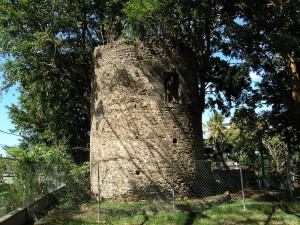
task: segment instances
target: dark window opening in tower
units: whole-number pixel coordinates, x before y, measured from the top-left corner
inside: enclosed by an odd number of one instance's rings
[[[177,144],[177,138],[173,138],[173,144]]]
[[[165,94],[164,98],[166,103],[178,103],[179,101],[179,74],[175,72],[165,72],[164,75],[164,84]]]

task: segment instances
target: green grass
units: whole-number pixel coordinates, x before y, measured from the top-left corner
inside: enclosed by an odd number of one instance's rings
[[[180,209],[175,212],[165,203],[124,203],[108,201],[101,204],[100,224],[125,225],[135,225],[139,224],[152,225],[174,225],[203,224],[207,225],[228,224],[245,224],[250,225],[259,224],[263,225],[265,224],[276,225],[280,224],[295,225],[300,224],[300,203],[279,203],[257,202],[247,202],[245,212],[243,209],[243,204],[240,202],[219,205],[203,211],[192,208],[188,202],[181,202],[178,205]],[[73,215],[61,215],[56,213],[46,216],[42,224],[49,225],[53,224],[80,225],[90,225],[97,224],[97,205],[84,206],[86,207],[81,214]]]
[[[296,203],[285,204],[273,203],[248,202],[246,205],[246,210],[244,211],[242,203],[227,204],[218,206],[204,212],[202,216],[195,219],[194,224],[245,224],[249,225],[254,224],[285,224],[296,225],[300,224],[300,205]]]

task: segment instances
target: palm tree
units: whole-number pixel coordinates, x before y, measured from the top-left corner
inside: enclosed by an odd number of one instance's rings
[[[222,144],[225,142],[226,138],[227,125],[225,122],[225,117],[221,114],[216,111],[215,110],[213,114],[210,118],[207,124],[207,126],[209,133],[209,137],[213,144],[213,148],[215,153],[217,157],[221,162],[226,169],[229,169],[224,159],[222,149]]]

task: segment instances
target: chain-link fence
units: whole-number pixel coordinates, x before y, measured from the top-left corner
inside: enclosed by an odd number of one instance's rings
[[[188,202],[189,207],[198,210],[204,210],[211,207],[231,200],[231,196],[238,198],[245,204],[245,195],[244,190],[257,190],[264,191],[266,195],[271,190],[275,193],[273,197],[279,200],[290,199],[290,188],[288,183],[287,174],[282,174],[279,178],[283,180],[272,187],[262,185],[263,179],[260,171],[252,167],[240,165],[238,163],[234,166],[225,169],[220,167],[213,167],[209,161],[196,161],[192,163],[196,169],[192,174],[186,173],[179,168],[176,162],[170,161],[171,168],[171,172],[165,180],[156,182],[152,179],[142,184],[139,182],[131,181],[132,187],[129,191],[125,184],[127,179],[124,176],[124,187],[120,186],[119,190],[123,188],[127,190],[128,195],[121,195],[122,201],[138,201],[149,202],[160,210],[175,211],[180,210],[182,201]],[[94,194],[101,197],[105,188],[104,183],[101,179],[101,174],[98,174],[97,189],[94,189]],[[293,197],[297,197],[297,193],[298,176],[293,174],[291,181],[293,185]],[[264,184],[271,181],[268,173],[268,168],[266,167]],[[157,174],[148,174],[148,177],[157,177]],[[94,166],[101,167],[101,163]],[[139,180],[143,180],[140,176]]]
[[[300,191],[300,167],[299,152],[294,152],[293,155],[285,154],[285,157],[277,158],[273,158],[269,155],[266,155],[258,160],[255,179],[256,179],[254,188],[266,191],[266,193],[276,193],[277,199],[295,200],[299,198],[300,194],[299,189]]]
[[[25,197],[21,197],[22,193],[16,193],[13,188],[14,184],[14,180],[15,176],[10,167],[14,160],[14,159],[4,157],[0,157],[0,210],[0,217],[5,215],[15,209],[22,206],[26,205],[26,201]],[[25,190],[25,186],[24,184],[24,188]],[[18,201],[15,200],[18,199]]]
[[[120,193],[124,193],[122,189],[127,190],[126,194],[115,195],[115,198],[120,199],[127,202],[134,201],[150,202],[159,206],[160,212],[162,209],[163,205],[165,210],[175,211],[180,210],[182,200],[183,201],[189,201],[190,207],[194,207],[198,210],[203,210],[221,203],[230,201],[231,197],[230,196],[231,193],[239,193],[242,201],[243,197],[243,188],[257,188],[257,180],[255,171],[249,169],[238,165],[233,169],[227,170],[216,168],[212,168],[211,163],[207,161],[196,161],[192,163],[193,167],[195,168],[191,174],[180,169],[177,162],[170,161],[169,164],[170,165],[169,176],[164,176],[164,179],[155,181],[153,177],[158,177],[157,174],[148,174],[149,179],[145,181],[139,173],[138,182],[133,176],[128,179],[133,179],[129,182],[125,180],[127,179],[124,175],[124,185],[121,184],[117,191]],[[97,174],[96,176],[98,180],[94,182],[97,187],[93,189],[95,196],[101,196],[97,199],[105,199],[108,191],[102,178],[100,170],[96,168]],[[96,167],[101,167],[101,163],[94,165]],[[131,187],[126,186],[126,183],[131,185]],[[141,184],[140,179],[145,182]],[[118,185],[116,181],[115,185]]]
[[[150,179],[145,183],[136,183],[132,180],[130,189],[120,186],[119,189],[125,188],[128,194],[121,196],[122,202],[140,202],[149,203],[152,211],[165,211],[176,212],[181,210],[188,205],[191,209],[204,210],[219,204],[230,201],[233,193],[242,200],[244,199],[244,189],[254,189],[277,190],[282,198],[286,197],[289,190],[287,183],[286,174],[282,174],[278,177],[274,178],[266,165],[264,184],[269,183],[269,185],[264,187],[262,177],[259,172],[245,166],[237,165],[228,169],[224,169],[212,166],[210,162],[206,161],[196,161],[191,164],[196,169],[191,173],[187,173],[178,166],[179,164],[173,161],[169,161],[170,169],[168,175],[164,181]],[[91,192],[91,182],[89,173],[71,172],[68,167],[60,166],[53,164],[41,164],[33,166],[30,162],[22,161],[17,166],[23,166],[23,172],[19,172],[13,168],[15,161],[11,159],[1,159],[0,194],[0,217],[19,207],[27,207],[34,219],[39,220],[49,208],[45,208],[41,209],[35,202],[39,198],[46,195],[51,205],[66,213],[79,213],[83,204],[88,203],[94,203],[97,207],[98,218],[101,218],[101,211],[106,209],[101,207],[106,197],[102,195],[105,188],[101,179],[101,173],[97,174],[98,180],[96,189]],[[298,176],[294,173],[292,182],[294,186],[298,184]],[[101,167],[101,163],[97,163],[94,167]],[[278,184],[271,187],[271,181]],[[151,178],[157,175],[147,174]]]
[[[28,211],[32,218],[37,220],[51,207],[55,206],[67,213],[75,213],[79,211],[79,206],[84,203],[90,202],[93,196],[90,191],[90,184],[89,173],[85,172],[81,173],[79,169],[70,171],[72,170],[66,166],[63,170],[64,165],[36,163],[28,161],[21,161],[11,158],[0,158],[0,212],[0,218],[18,208],[27,208]]]

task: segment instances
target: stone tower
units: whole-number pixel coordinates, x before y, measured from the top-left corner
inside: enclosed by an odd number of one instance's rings
[[[125,43],[120,40],[103,46],[97,47],[94,52],[94,74],[92,78],[91,143],[91,178],[92,192],[97,193],[99,189],[101,197],[108,199],[117,198],[134,197],[138,191],[144,188],[155,187],[156,191],[170,190],[171,179],[174,184],[178,195],[187,196],[191,194],[192,179],[188,179],[195,171],[194,160],[202,155],[199,149],[199,135],[198,131],[201,124],[199,120],[196,70],[192,55],[187,49],[172,48],[168,45],[160,46],[156,44],[145,44],[139,41]]]

